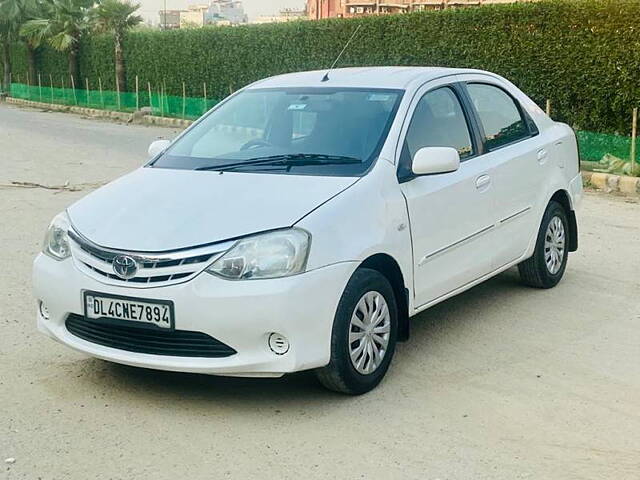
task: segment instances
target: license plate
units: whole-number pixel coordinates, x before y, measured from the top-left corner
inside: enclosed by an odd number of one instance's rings
[[[167,329],[172,329],[174,326],[174,315],[173,302],[169,301],[142,299],[103,294],[96,292],[84,291],[84,302],[85,316],[90,319],[103,319],[129,322],[133,322],[149,326],[153,325],[160,328]]]

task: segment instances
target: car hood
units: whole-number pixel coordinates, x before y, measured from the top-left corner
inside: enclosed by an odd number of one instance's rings
[[[70,207],[68,213],[75,230],[86,238],[103,247],[142,252],[160,252],[213,243],[267,230],[292,226],[301,218],[318,206],[355,183],[358,178],[348,177],[329,177],[229,172],[225,173],[151,168],[141,168],[95,191]]]

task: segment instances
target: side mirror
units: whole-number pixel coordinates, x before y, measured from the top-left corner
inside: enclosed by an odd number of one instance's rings
[[[171,142],[168,140],[163,139],[159,139],[151,143],[148,149],[149,158],[153,158],[162,152],[167,148],[168,148]]]
[[[456,149],[449,147],[425,147],[418,150],[415,154],[412,163],[412,172],[417,175],[438,174],[455,172],[459,169],[460,163],[460,156]]]

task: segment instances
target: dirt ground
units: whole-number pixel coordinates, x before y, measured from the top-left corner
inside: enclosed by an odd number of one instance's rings
[[[387,379],[373,393],[353,399],[322,390],[308,372],[275,379],[235,379],[159,372],[116,365],[84,356],[37,333],[35,326],[35,303],[30,288],[31,261],[40,248],[46,226],[54,215],[95,187],[143,164],[150,140],[178,133],[168,129],[105,123],[71,115],[18,109],[0,103],[0,266],[0,478],[15,479],[319,479],[554,479],[636,480],[640,478],[640,204],[623,198],[589,193],[579,214],[581,249],[571,256],[564,281],[552,291],[537,291],[522,286],[513,270],[415,317],[410,342],[400,345]],[[7,187],[13,181],[78,186],[77,192]]]

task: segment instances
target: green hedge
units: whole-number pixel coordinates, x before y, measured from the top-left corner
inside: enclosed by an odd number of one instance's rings
[[[358,23],[363,25],[359,35],[344,56],[341,65],[427,65],[481,68],[501,74],[516,83],[541,106],[547,98],[552,99],[553,117],[588,130],[629,134],[631,109],[640,104],[640,2],[636,0],[558,0],[508,5],[492,6],[346,20],[331,20],[168,31],[141,31],[128,34],[125,42],[128,82],[131,89],[136,73],[144,87],[150,81],[155,89],[164,82],[168,95],[182,95],[182,81],[187,84],[187,96],[202,96],[202,84],[207,81],[210,97],[223,97],[229,92],[264,77],[285,72],[325,68],[331,63]],[[87,37],[81,46],[80,66],[83,79],[88,75],[92,89],[100,75],[105,89],[114,89],[113,47],[110,36]],[[40,67],[44,76],[53,73],[58,76],[66,72],[66,61],[62,55],[47,51],[40,54]],[[18,48],[14,53],[16,72],[26,64]]]

